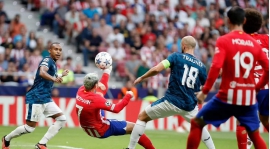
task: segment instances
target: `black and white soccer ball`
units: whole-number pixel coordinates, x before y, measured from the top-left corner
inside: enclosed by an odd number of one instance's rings
[[[106,52],[101,52],[97,54],[95,58],[95,65],[100,69],[105,69],[109,68],[112,64],[112,58],[110,54]]]

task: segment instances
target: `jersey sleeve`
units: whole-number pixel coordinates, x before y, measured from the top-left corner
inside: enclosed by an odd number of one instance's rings
[[[168,56],[167,59],[165,60],[166,61],[166,65],[164,65],[165,63],[164,62],[162,62],[165,68],[168,68],[174,65],[175,62],[174,61],[175,61],[176,53],[174,53]],[[166,61],[167,60],[167,61]]]
[[[115,113],[119,113],[129,102],[132,96],[130,94],[126,94],[122,100],[116,104],[114,104],[111,102],[107,100],[103,97],[99,95],[96,97],[98,102],[95,103],[95,107],[99,109],[104,109],[102,110],[110,111]]]
[[[258,91],[265,85],[269,82],[269,62],[268,58],[265,53],[261,50],[257,50],[259,51],[258,60],[258,62],[262,67],[264,71],[263,70],[263,74],[259,81],[256,85],[256,90]]]
[[[211,67],[209,71],[208,77],[206,82],[202,90],[204,94],[207,94],[209,92],[213,85],[217,77],[219,76],[220,70],[222,68],[225,58],[226,54],[224,44],[223,46],[223,42],[227,43],[223,40],[222,39],[224,38],[219,38],[217,41],[216,45],[215,52]]]
[[[39,67],[44,66],[48,68],[50,67],[51,63],[51,62],[50,58],[44,58],[40,63]]]

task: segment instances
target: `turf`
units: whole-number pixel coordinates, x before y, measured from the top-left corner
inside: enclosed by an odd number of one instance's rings
[[[129,135],[115,137],[111,137],[106,139],[100,139],[92,138],[88,136],[84,133],[82,129],[78,128],[63,128],[48,144],[48,149],[122,149],[128,146],[129,139]],[[146,133],[150,138],[157,149],[185,149],[186,145],[186,141],[188,133],[179,133],[171,131],[146,131]],[[33,149],[35,144],[38,142],[48,129],[47,127],[38,127],[32,134],[28,134],[12,140],[11,145],[11,149]],[[235,133],[229,132],[210,132],[211,134],[217,149],[237,149]],[[15,127],[10,127],[0,126],[0,137],[12,131]],[[261,134],[268,145],[269,143],[269,138],[268,133]],[[202,143],[198,149],[207,149]],[[136,149],[143,149],[138,144]]]

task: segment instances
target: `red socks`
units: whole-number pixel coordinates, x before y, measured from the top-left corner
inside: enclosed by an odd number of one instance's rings
[[[139,144],[146,149],[155,149],[155,148],[152,144],[152,143],[148,137],[144,134],[140,137],[140,138],[138,142],[138,144]]]
[[[267,149],[267,146],[265,142],[260,135],[258,129],[257,131],[250,133],[249,132],[249,136],[255,147],[255,149]]]
[[[238,125],[237,124],[236,133],[237,141],[238,145],[238,149],[246,149],[247,147],[247,133],[245,127]]]
[[[265,126],[264,126],[267,131],[269,132],[269,123]]]
[[[106,89],[105,90],[101,90],[99,87],[96,91],[97,92],[99,92],[103,94],[104,96],[107,92],[108,88],[108,82],[110,75],[106,73],[103,73],[102,78],[101,76],[100,82],[105,85]]]
[[[187,144],[187,148],[185,149],[198,149],[201,139],[202,131],[202,127],[200,126],[192,119],[191,122],[191,127],[190,132],[188,138]]]

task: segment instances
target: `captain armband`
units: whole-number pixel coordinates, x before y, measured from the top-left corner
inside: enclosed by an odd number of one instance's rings
[[[170,62],[166,59],[161,62],[166,69],[170,67]]]

